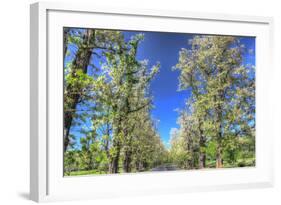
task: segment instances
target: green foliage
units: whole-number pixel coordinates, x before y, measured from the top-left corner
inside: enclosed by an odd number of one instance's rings
[[[197,131],[194,137],[199,138],[196,143],[199,146],[198,153],[201,158],[206,155],[207,164],[211,161],[217,160],[217,166],[222,167],[224,163],[228,165],[232,165],[236,166],[240,158],[247,157],[254,157],[254,146],[255,142],[254,137],[255,125],[255,99],[254,76],[249,75],[254,72],[254,66],[246,66],[242,64],[242,55],[244,47],[240,42],[238,38],[229,36],[197,36],[190,40],[191,50],[182,49],[179,54],[179,59],[178,64],[173,68],[180,70],[181,74],[179,80],[179,90],[191,89],[192,93],[192,100],[186,104],[189,110],[185,113],[191,118],[194,123],[188,129]],[[194,140],[189,142],[186,139],[186,143],[195,148]],[[242,143],[244,140],[250,142],[247,146]],[[182,128],[186,120],[179,123]]]
[[[160,63],[148,69],[147,60],[139,61],[136,59],[137,49],[140,43],[144,38],[144,34],[136,35],[126,42],[121,32],[97,30],[83,32],[87,33],[95,33],[95,39],[90,39],[87,43],[76,37],[70,37],[69,43],[76,44],[78,48],[85,49],[91,47],[93,54],[95,48],[104,49],[102,53],[104,59],[97,73],[90,76],[82,68],[80,69],[75,65],[67,65],[67,72],[65,76],[65,85],[68,91],[65,100],[65,111],[72,108],[73,102],[75,99],[71,94],[79,93],[80,103],[88,103],[95,106],[90,107],[90,112],[75,112],[75,119],[91,118],[92,124],[92,128],[84,133],[86,135],[80,139],[81,149],[79,152],[79,170],[96,170],[101,172],[127,172],[136,170],[140,171],[149,169],[158,164],[162,164],[163,158],[167,156],[165,149],[156,130],[154,122],[150,116],[150,110],[152,106],[152,97],[148,92],[149,85],[158,72]],[[76,55],[82,55],[78,49]]]
[[[193,169],[209,167],[238,167],[255,165],[255,80],[253,66],[245,66],[242,62],[243,46],[236,37],[224,36],[195,36],[190,42],[190,49],[182,49],[179,53],[178,63],[173,69],[180,70],[179,83],[179,90],[189,90],[193,93],[186,101],[186,106],[178,111],[179,115],[178,120],[179,128],[171,133],[170,149],[166,149],[157,131],[157,120],[151,118],[151,109],[153,109],[153,97],[149,92],[149,87],[152,81],[156,78],[160,68],[160,62],[149,68],[147,59],[141,61],[136,58],[139,45],[146,37],[142,34],[135,35],[129,40],[125,40],[122,32],[106,30],[80,29],[68,29],[67,44],[75,47],[74,51],[67,50],[65,56],[75,56],[72,62],[66,64],[64,70],[64,113],[65,117],[64,136],[65,151],[64,156],[64,175],[78,175],[148,171],[155,167],[165,164],[172,164],[184,169]],[[79,130],[82,135],[79,148],[75,147],[76,137],[69,135],[69,127],[82,124],[86,126]],[[89,63],[92,57],[100,59],[100,63],[98,67]],[[78,107],[87,108],[79,111]],[[91,68],[92,75],[88,75]]]

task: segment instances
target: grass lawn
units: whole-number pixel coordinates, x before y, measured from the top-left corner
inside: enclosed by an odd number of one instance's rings
[[[238,159],[236,163],[232,164],[231,164],[227,162],[226,161],[223,165],[223,168],[229,168],[244,167],[248,167],[255,166],[255,158],[248,158],[244,159]],[[206,163],[206,167],[211,168],[215,168],[216,166],[216,161],[214,160],[211,161],[207,160]]]
[[[67,176],[73,176],[86,175],[101,174],[105,174],[107,173],[103,171],[93,170],[83,170],[81,171],[73,171],[66,175]]]

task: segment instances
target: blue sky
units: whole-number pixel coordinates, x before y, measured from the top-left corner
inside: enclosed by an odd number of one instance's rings
[[[150,88],[154,99],[154,105],[155,107],[152,111],[152,117],[159,120],[158,131],[165,145],[169,147],[170,132],[172,128],[178,128],[177,120],[178,114],[175,110],[178,108],[183,108],[186,99],[190,97],[191,93],[188,91],[178,91],[178,86],[179,82],[178,79],[180,72],[176,70],[172,70],[172,67],[176,65],[178,61],[180,48],[189,48],[188,40],[194,38],[193,34],[170,33],[158,32],[124,32],[125,38],[128,39],[133,35],[139,33],[144,33],[144,40],[140,45],[137,56],[140,60],[147,59],[149,60],[149,65],[151,66],[159,61],[161,65],[160,72],[153,81]],[[239,40],[245,45],[246,49],[255,51],[255,38],[244,37]],[[255,64],[255,55],[253,54],[245,53],[244,60],[244,64]]]
[[[137,57],[141,60],[145,59],[149,60],[149,65],[150,67],[159,62],[161,63],[160,71],[152,82],[150,88],[154,101],[153,100],[154,108],[151,114],[154,119],[159,120],[158,127],[158,131],[165,145],[167,145],[169,141],[171,128],[175,128],[179,126],[176,124],[178,115],[176,109],[184,106],[185,99],[189,97],[190,93],[186,91],[182,91],[178,92],[178,81],[179,71],[173,71],[171,67],[175,66],[178,60],[178,54],[180,49],[188,46],[188,40],[193,37],[191,35],[175,33],[151,32],[140,32],[144,34],[144,39],[141,43],[138,50]],[[135,34],[138,32],[124,32],[125,38],[130,38],[128,37]]]
[[[179,71],[173,71],[172,67],[176,65],[178,60],[179,52],[181,48],[188,48],[188,40],[193,38],[193,34],[172,33],[156,32],[136,32],[124,31],[124,36],[127,41],[134,35],[138,33],[144,33],[144,41],[141,42],[138,49],[137,58],[140,60],[148,59],[150,68],[158,62],[160,62],[161,66],[160,71],[150,85],[150,90],[153,96],[153,100],[154,108],[151,113],[154,120],[159,120],[158,127],[158,131],[164,144],[169,148],[170,131],[174,128],[178,128],[177,120],[178,116],[177,112],[175,110],[178,108],[183,108],[185,101],[190,95],[190,91],[178,91],[178,83]],[[251,50],[254,52],[245,52],[243,64],[250,64],[255,65],[255,37],[241,37],[240,39],[241,43],[245,45],[246,50]],[[81,135],[73,130],[80,129],[77,127],[72,129],[72,134]]]

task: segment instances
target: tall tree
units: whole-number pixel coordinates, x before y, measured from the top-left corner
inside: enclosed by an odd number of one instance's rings
[[[200,54],[200,52],[196,52],[198,49],[197,40],[198,42],[199,37],[195,37],[192,41],[190,41],[191,46],[191,50],[183,49],[179,52],[179,57],[178,64],[173,68],[181,71],[179,79],[179,86],[180,90],[190,89],[192,93],[191,99],[188,103],[193,106],[193,110],[195,113],[198,123],[194,124],[197,126],[196,130],[198,130],[199,142],[199,168],[204,168],[206,163],[206,153],[205,149],[206,145],[206,137],[203,131],[203,125],[205,118],[207,110],[205,108],[204,102],[202,102],[202,96],[204,96],[206,92],[206,86],[210,74],[206,67],[208,63],[207,60],[204,64],[202,61],[204,61],[200,55],[203,56],[206,54]],[[192,105],[197,103],[197,106]],[[206,51],[202,49],[204,53]]]
[[[95,98],[95,104],[100,104],[98,112],[101,118],[102,125],[106,120],[111,126],[112,141],[109,148],[110,173],[117,173],[119,170],[119,164],[121,152],[124,151],[124,172],[130,172],[131,156],[130,146],[133,137],[132,132],[134,128],[135,121],[134,114],[150,106],[151,104],[151,99],[146,96],[149,83],[156,73],[157,73],[159,65],[156,66],[149,70],[145,61],[138,61],[136,57],[138,45],[143,38],[143,35],[136,35],[128,42],[119,41],[115,46],[114,49],[104,53],[105,60],[101,69],[101,73],[95,81],[95,89],[97,92],[97,98]]]
[[[90,87],[91,89],[93,85],[91,77],[87,75],[89,67],[94,66],[91,62],[91,58],[95,56],[100,58],[105,52],[110,51],[114,51],[114,48],[117,42],[120,43],[122,40],[122,36],[120,32],[114,31],[108,31],[89,29],[84,29],[77,31],[76,30],[72,32],[70,28],[64,28],[64,43],[72,44],[72,47],[76,47],[75,56],[70,64],[66,65],[65,73],[64,98],[64,153],[66,150],[70,142],[69,134],[70,130],[73,120],[77,115],[76,108],[78,103],[93,97],[87,95],[90,93],[86,90]],[[66,54],[66,50],[70,46],[64,45],[64,51]]]
[[[216,167],[223,167],[223,143],[228,136],[241,132],[243,126],[250,126],[253,116],[254,109],[252,105],[247,108],[240,106],[246,102],[253,102],[253,89],[251,88],[254,80],[253,73],[248,66],[243,65],[242,60],[244,46],[240,43],[239,38],[228,36],[195,36],[191,41],[191,50],[183,49],[180,52],[179,64],[175,67],[181,71],[180,80],[180,85],[185,89],[190,88],[195,99],[194,108],[195,106],[195,114],[200,122],[198,129],[203,131],[204,137],[208,137],[216,140]],[[230,121],[229,116],[233,116],[234,111],[239,112],[242,116],[236,116],[234,121]],[[200,139],[203,144],[200,143],[200,150],[205,151],[202,148],[206,141],[201,139],[201,134]],[[250,89],[251,93],[244,92],[241,96],[241,90]],[[202,155],[198,158],[202,160]]]
[[[79,86],[79,82],[77,83],[67,83],[67,85],[65,85],[64,95],[65,101],[64,106],[65,104],[64,113],[64,152],[65,152],[68,146],[70,141],[69,137],[69,133],[76,106],[79,102],[81,99],[82,91],[83,87]],[[74,79],[78,77],[77,75],[79,75],[87,73],[87,68],[89,64],[92,53],[91,49],[85,48],[85,45],[89,45],[92,38],[93,38],[94,33],[92,30],[88,30],[84,33],[82,42],[78,49],[76,56],[72,63],[71,70],[68,75],[72,77]]]

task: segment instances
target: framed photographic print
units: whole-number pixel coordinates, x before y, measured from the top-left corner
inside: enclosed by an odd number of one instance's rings
[[[98,8],[93,5],[53,3],[36,3],[31,6],[31,141],[31,171],[30,196],[33,201],[67,200],[89,198],[96,198],[164,193],[258,187],[268,187],[273,185],[272,134],[270,123],[271,114],[267,109],[269,105],[266,89],[270,89],[270,76],[272,59],[272,19],[267,17],[258,17],[182,12],[103,8]]]

